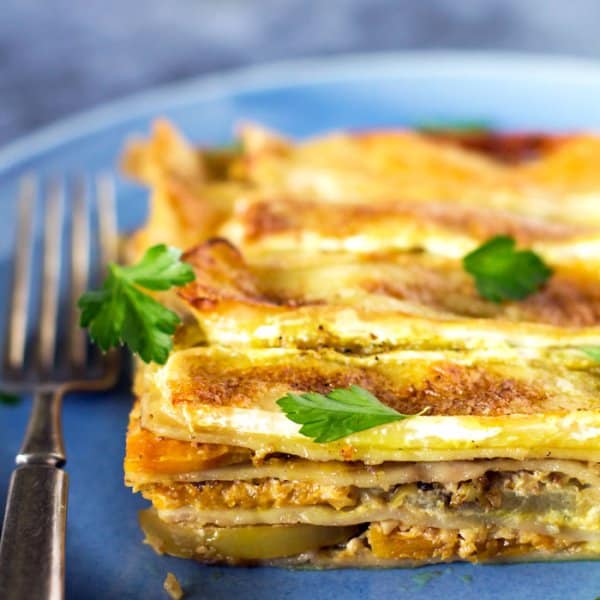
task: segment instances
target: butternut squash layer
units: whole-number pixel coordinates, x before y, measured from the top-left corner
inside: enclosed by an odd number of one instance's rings
[[[222,444],[195,444],[157,436],[141,427],[139,417],[139,404],[136,403],[131,413],[127,435],[126,452],[124,467],[126,482],[130,483],[129,477],[137,478],[142,474],[150,474],[154,478],[174,475],[180,473],[199,471],[247,461],[251,455],[250,451],[243,448],[229,446]]]

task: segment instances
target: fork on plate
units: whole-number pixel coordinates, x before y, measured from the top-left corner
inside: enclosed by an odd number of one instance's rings
[[[85,180],[79,179],[69,186],[59,179],[48,181],[41,196],[44,231],[41,252],[37,247],[33,223],[38,201],[38,182],[36,176],[28,175],[21,180],[18,196],[18,218],[13,266],[13,286],[7,316],[3,359],[0,372],[3,387],[12,392],[33,394],[33,406],[22,446],[16,457],[16,467],[11,477],[0,543],[0,598],[7,600],[58,600],[64,598],[65,541],[68,477],[63,468],[66,461],[61,424],[62,395],[73,390],[99,390],[111,387],[118,376],[118,356],[114,353],[103,354],[88,347],[86,335],[80,328],[77,300],[88,286],[91,274],[116,257],[117,239],[114,186],[111,175],[99,175],[94,182],[95,194],[88,194]],[[39,286],[31,286],[35,267],[41,263],[42,269]],[[69,240],[69,249],[64,252],[65,238]],[[71,214],[69,227],[65,216]],[[39,297],[33,298],[38,287]]]

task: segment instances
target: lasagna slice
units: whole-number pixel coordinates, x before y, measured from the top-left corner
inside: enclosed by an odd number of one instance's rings
[[[600,214],[594,204],[600,191],[600,141],[590,136],[466,136],[401,132],[332,135],[298,144],[254,126],[244,129],[241,151],[199,151],[162,123],[151,141],[132,145],[125,167],[153,187],[151,218],[129,245],[130,257],[156,241],[190,246],[183,259],[194,267],[196,280],[159,298],[183,317],[166,364],[137,364],[125,459],[125,482],[152,504],[139,518],[147,540],[156,551],[212,563],[334,567],[391,567],[453,561],[563,560],[600,556],[600,364],[589,349],[600,345]],[[322,443],[304,435],[277,402],[287,394],[326,394],[355,386],[369,392],[385,406],[407,417]],[[506,235],[538,253],[553,271],[550,280],[526,298],[493,302],[482,297],[463,264],[462,257],[495,235]]]

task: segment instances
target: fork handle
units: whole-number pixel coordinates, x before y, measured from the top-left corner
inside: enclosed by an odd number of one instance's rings
[[[34,398],[31,414],[22,447],[16,459],[17,467],[11,476],[0,544],[0,598],[4,600],[62,600],[64,596],[65,534],[68,485],[68,475],[62,470],[65,460],[60,419],[62,391],[39,391]]]
[[[62,469],[46,464],[25,464],[17,467],[11,476],[0,547],[0,598],[7,600],[62,600],[64,596],[64,565],[66,514],[68,486],[68,476]]]

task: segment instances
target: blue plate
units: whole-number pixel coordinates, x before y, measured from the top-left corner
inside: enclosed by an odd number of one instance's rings
[[[499,128],[558,130],[600,128],[600,66],[584,61],[514,55],[491,55],[448,53],[417,53],[411,54],[362,56],[280,64],[194,81],[136,97],[72,119],[21,140],[0,151],[0,285],[5,299],[8,291],[7,263],[14,240],[14,200],[17,176],[30,169],[42,174],[92,172],[114,168],[124,140],[133,133],[145,133],[156,115],[166,115],[194,139],[208,145],[229,142],[234,125],[243,120],[258,121],[298,137],[338,128],[362,128],[414,125],[434,121],[482,121]],[[166,598],[161,586],[167,571],[175,572],[190,598],[300,599],[333,598],[383,598],[406,597],[435,599],[508,597],[537,599],[594,598],[600,594],[600,564],[592,562],[511,565],[503,566],[442,565],[412,570],[314,572],[262,569],[203,567],[192,562],[156,555],[142,540],[135,513],[146,503],[123,486],[122,462],[127,416],[131,401],[126,384],[117,391],[106,394],[72,395],[65,400],[64,421],[70,479],[67,562],[67,597],[85,599]],[[16,407],[0,406],[0,498],[4,498],[13,458],[25,427],[29,401]],[[118,181],[120,229],[128,231],[141,223],[145,214],[145,192],[124,181]]]

